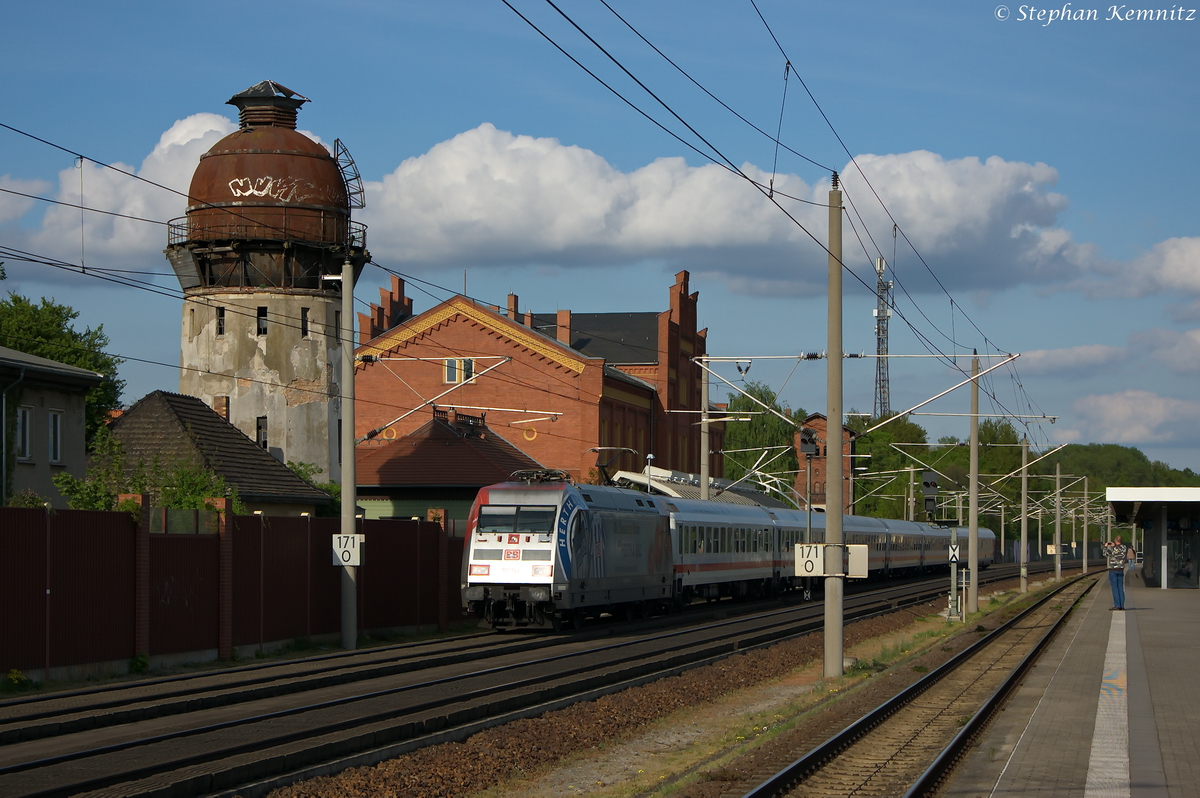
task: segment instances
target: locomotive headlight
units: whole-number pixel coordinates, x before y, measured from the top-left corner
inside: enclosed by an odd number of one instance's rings
[[[475,576],[485,576],[489,575],[490,569],[490,565],[486,564],[470,564],[469,571],[470,575]]]
[[[528,589],[528,599],[531,601],[535,601],[540,602],[549,600],[549,590],[544,587],[538,587]]]
[[[532,576],[547,577],[552,576],[552,566],[548,565],[536,565],[532,567]]]

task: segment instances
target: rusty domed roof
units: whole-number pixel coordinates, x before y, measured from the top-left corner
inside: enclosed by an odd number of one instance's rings
[[[188,225],[198,234],[189,238],[250,238],[289,239],[317,242],[344,242],[349,209],[345,182],[337,160],[322,146],[295,129],[297,109],[308,99],[271,81],[263,81],[228,100],[240,110],[240,128],[214,145],[200,160],[189,189]],[[235,227],[227,234],[214,235],[203,232]],[[222,209],[238,209],[234,215]]]

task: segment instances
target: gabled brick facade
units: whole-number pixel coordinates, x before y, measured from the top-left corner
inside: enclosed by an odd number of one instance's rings
[[[592,447],[608,446],[632,448],[638,453],[622,455],[610,469],[642,470],[648,454],[655,454],[654,466],[697,473],[700,464],[698,414],[699,405],[701,371],[689,359],[706,353],[706,330],[696,330],[697,293],[688,293],[688,272],[680,272],[671,288],[669,309],[657,314],[630,313],[574,314],[565,309],[548,315],[520,311],[514,294],[503,309],[456,296],[414,317],[402,281],[394,281],[391,293],[364,318],[364,330],[377,333],[380,320],[401,317],[398,323],[361,344],[356,354],[375,359],[359,363],[356,379],[356,438],[371,437],[363,446],[404,437],[426,422],[429,411],[413,410],[428,402],[442,408],[456,407],[467,413],[487,412],[488,427],[545,467],[567,470],[578,479],[587,479],[598,458]],[[723,428],[713,424],[712,450],[723,447]],[[713,476],[722,474],[720,456],[710,458]]]

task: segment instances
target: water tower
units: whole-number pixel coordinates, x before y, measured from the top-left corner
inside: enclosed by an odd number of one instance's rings
[[[296,130],[297,111],[308,99],[272,81],[263,81],[228,100],[239,109],[240,127],[203,154],[191,182],[186,217],[170,222],[166,254],[185,294],[182,322],[180,392],[200,398],[282,462],[295,461],[318,465],[323,479],[338,478],[339,363],[342,341],[353,347],[352,319],[341,319],[341,270],[348,260],[354,267],[355,280],[370,257],[365,247],[365,226],[351,220],[351,209],[364,207],[361,178],[343,145],[335,140],[333,153]]]

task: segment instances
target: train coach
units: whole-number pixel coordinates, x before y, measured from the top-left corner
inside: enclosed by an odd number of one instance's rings
[[[824,513],[807,513],[781,508],[679,498],[616,487],[574,484],[557,472],[529,472],[512,481],[481,489],[469,514],[463,565],[462,598],[466,609],[496,627],[581,625],[585,618],[606,612],[631,618],[684,605],[697,598],[750,597],[776,594],[796,588],[795,543],[825,541]],[[949,566],[950,529],[912,522],[843,515],[843,542],[868,545],[870,577],[943,570]],[[986,569],[996,558],[995,536],[987,529],[979,529],[979,566]],[[960,535],[965,553],[966,529]]]

